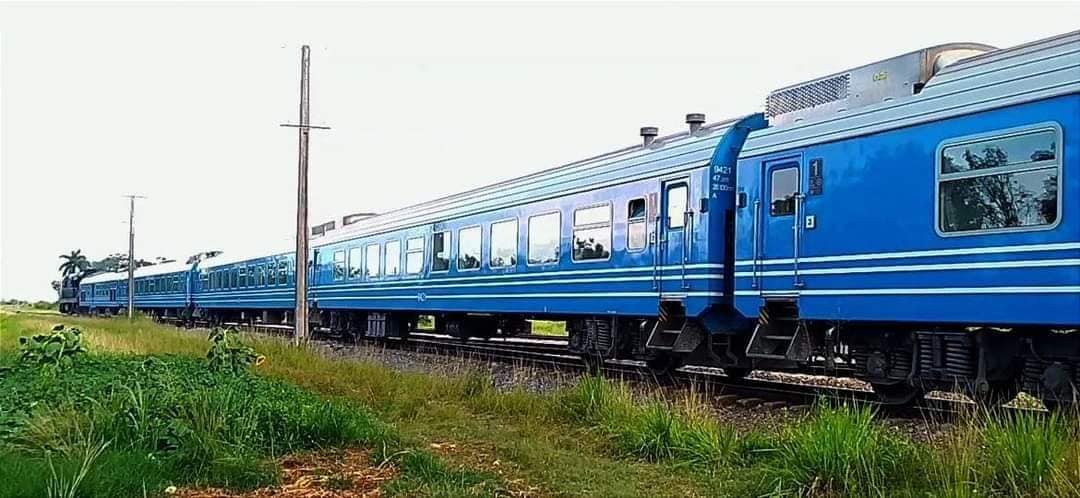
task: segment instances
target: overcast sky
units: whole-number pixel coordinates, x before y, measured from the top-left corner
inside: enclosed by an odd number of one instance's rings
[[[1077,29],[1080,4],[903,4],[596,5],[239,5],[227,7],[187,5],[0,6],[0,298],[51,299],[59,254],[80,247],[92,260],[127,249],[127,192],[149,196],[137,208],[136,256],[181,258],[210,249],[250,252],[286,248],[295,223],[296,131],[277,126],[297,119],[299,46],[312,45],[312,121],[334,129],[313,132],[311,143],[311,221],[313,225],[351,212],[387,210],[553,166],[637,142],[639,126],[658,125],[663,133],[681,129],[686,112],[704,112],[711,121],[761,110],[765,94],[772,89],[935,44],[956,41],[975,41],[1005,47]]]

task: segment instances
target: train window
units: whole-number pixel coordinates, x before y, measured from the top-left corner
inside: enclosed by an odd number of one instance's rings
[[[202,289],[208,289],[209,285],[209,276],[208,274],[205,270],[200,272],[200,281]]]
[[[474,226],[459,230],[458,245],[457,270],[462,271],[479,269],[481,264],[482,231],[480,226]]]
[[[372,244],[365,247],[365,278],[375,278],[379,276],[380,268],[380,244]]]
[[[155,289],[154,280],[152,279],[148,281],[149,283],[148,291],[149,293],[153,293]]]
[[[289,283],[289,269],[291,258],[280,260],[279,265],[279,272],[278,285],[285,285]]]
[[[796,197],[799,187],[799,174],[798,165],[779,169],[774,169],[771,174],[770,185],[770,215],[775,216],[785,216],[794,214],[796,205]]]
[[[247,287],[247,267],[241,267],[237,270],[238,276],[238,287]]]
[[[1059,219],[1060,199],[1058,194],[1061,171],[1060,128],[1053,124],[1022,130],[1008,130],[995,135],[964,138],[943,144],[937,159],[937,230],[942,235],[968,235],[991,232],[1053,228]]]
[[[401,254],[401,242],[398,240],[394,240],[386,243],[385,248],[385,274],[388,276],[394,276],[400,274]]]
[[[276,267],[276,263],[272,260],[266,265],[266,285],[271,286],[276,285],[276,276],[277,272]]]
[[[421,273],[423,269],[424,245],[424,240],[421,236],[416,238],[411,238],[406,240],[406,273],[411,274],[417,274]]]
[[[257,282],[256,281],[256,265],[252,265],[247,267],[247,276],[248,274],[247,282],[247,286],[252,287],[256,286]]]
[[[448,231],[434,233],[432,238],[431,271],[448,271],[450,264],[451,233]]]
[[[531,265],[539,265],[559,262],[561,235],[561,214],[557,212],[543,214],[530,217],[528,223],[528,240],[527,263]]]
[[[610,257],[611,237],[611,204],[605,204],[582,208],[574,210],[572,260],[576,261],[605,260]]]
[[[235,268],[230,271],[230,278],[229,287],[234,289],[238,287],[238,269]]]
[[[667,229],[680,229],[684,227],[686,219],[686,213],[688,210],[688,186],[684,183],[667,186],[666,198],[667,206],[666,205],[667,225]]]
[[[647,215],[646,202],[644,198],[633,199],[628,202],[627,223],[627,250],[639,250],[644,248],[647,243]]]
[[[257,285],[261,287],[266,285],[266,266],[261,264],[257,266]]]
[[[491,224],[491,230],[489,254],[489,266],[493,268],[513,266],[517,263],[517,244],[518,240],[517,219],[512,219]]]
[[[362,274],[362,251],[360,247],[353,247],[349,249],[348,260],[349,268],[348,275],[350,279],[359,278]]]
[[[333,253],[333,279],[336,281],[343,280],[346,275],[346,252],[343,250],[338,250]]]

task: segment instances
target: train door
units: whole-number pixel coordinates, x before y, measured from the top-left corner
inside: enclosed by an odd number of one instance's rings
[[[665,296],[681,297],[689,288],[685,270],[690,258],[692,226],[693,221],[689,203],[690,193],[689,177],[664,180],[661,186],[661,201],[657,225],[659,256],[658,278],[660,298],[664,300]]]
[[[765,206],[761,209],[759,222],[762,228],[760,254],[755,257],[757,265],[762,271],[760,290],[764,293],[783,294],[797,294],[800,287],[798,271],[799,240],[801,236],[800,223],[803,195],[802,186],[801,160],[797,157],[764,162],[763,167],[764,178],[761,198]]]

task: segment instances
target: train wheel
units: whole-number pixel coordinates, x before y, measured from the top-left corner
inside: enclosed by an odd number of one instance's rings
[[[646,365],[657,383],[663,385],[669,385],[675,382],[673,374],[676,369],[683,365],[680,358],[672,355],[662,355],[646,360]]]
[[[589,353],[585,353],[581,355],[586,371],[589,375],[599,375],[602,373],[604,365],[604,359],[598,355]]]
[[[913,403],[924,394],[921,388],[913,386],[901,381],[892,383],[871,383],[872,388],[882,404],[889,405],[905,405]]]
[[[1001,381],[997,382],[991,382],[985,392],[976,392],[971,396],[978,404],[988,407],[996,407],[1011,401],[1016,397],[1020,390],[1020,386],[1018,382],[1012,381]]]

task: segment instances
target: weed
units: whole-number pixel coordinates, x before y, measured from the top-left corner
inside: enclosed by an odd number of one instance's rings
[[[212,344],[206,355],[210,370],[237,373],[253,365],[259,365],[264,362],[265,357],[256,353],[254,349],[241,343],[234,338],[235,330],[224,328],[213,328],[207,337]]]
[[[20,361],[26,363],[37,365],[52,371],[67,369],[72,366],[76,357],[86,352],[86,348],[82,344],[81,330],[77,328],[67,328],[62,324],[53,325],[51,332],[19,337]]]

